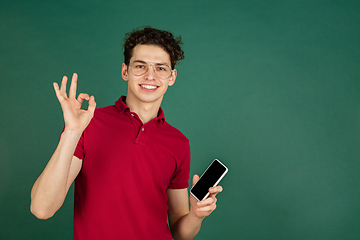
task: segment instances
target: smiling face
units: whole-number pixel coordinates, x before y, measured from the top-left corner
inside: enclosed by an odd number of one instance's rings
[[[154,68],[152,67],[144,74],[140,76],[134,75],[129,66],[123,63],[122,68],[122,76],[124,80],[128,82],[127,102],[132,100],[133,104],[152,103],[160,107],[164,94],[167,90],[168,86],[172,86],[175,81],[177,73],[175,69],[173,71],[170,77],[166,79],[162,79],[154,72]],[[169,54],[164,50],[160,47],[155,45],[138,45],[133,49],[133,53],[129,65],[131,65],[134,61],[147,62],[154,64],[161,63],[165,63],[171,66],[170,58]]]

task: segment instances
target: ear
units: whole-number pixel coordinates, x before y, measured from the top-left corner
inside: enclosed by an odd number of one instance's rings
[[[123,80],[128,81],[128,67],[124,62],[122,65],[122,72],[121,70]]]
[[[177,75],[177,73],[176,69],[174,69],[171,76],[169,80],[169,82],[168,86],[170,86],[174,85]]]

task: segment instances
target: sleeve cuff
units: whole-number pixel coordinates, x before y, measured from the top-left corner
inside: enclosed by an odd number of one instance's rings
[[[183,189],[188,187],[190,185],[187,183],[170,183],[169,188],[172,189]]]

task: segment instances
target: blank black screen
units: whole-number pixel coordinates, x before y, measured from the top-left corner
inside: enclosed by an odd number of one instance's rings
[[[191,191],[199,200],[203,200],[207,193],[209,188],[214,186],[214,185],[226,170],[226,168],[220,163],[216,160],[209,166],[209,167],[206,172],[202,175],[198,182],[195,184]]]

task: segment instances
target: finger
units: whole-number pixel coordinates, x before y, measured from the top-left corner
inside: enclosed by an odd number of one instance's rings
[[[92,113],[93,115],[96,107],[96,104],[94,96],[91,96],[89,102],[88,111]]]
[[[60,91],[63,97],[66,98],[67,98],[66,89],[67,82],[67,78],[65,75],[62,80],[61,87]]]
[[[60,102],[65,99],[62,97],[64,96],[62,96],[60,91],[59,88],[58,84],[55,82],[53,84],[55,92],[57,97]]]
[[[210,205],[217,202],[217,199],[214,197],[210,197],[202,201],[197,202],[197,206],[201,207],[202,206]]]
[[[197,181],[198,181],[200,177],[196,174],[193,176],[193,182],[192,186],[194,186]]]
[[[72,79],[72,80],[69,91],[69,97],[72,98],[76,98],[77,82],[78,75],[75,73],[74,72]]]
[[[82,93],[81,94],[80,93],[77,99],[77,100],[80,104],[81,105],[82,104],[84,100],[89,100],[90,98],[88,94]]]
[[[204,206],[206,207],[197,208],[197,211],[204,212],[211,212],[215,210],[216,208],[216,204],[211,204],[213,205]]]
[[[222,192],[223,190],[222,186],[215,186],[217,187],[213,187],[209,188],[209,192],[212,194],[216,194]]]

